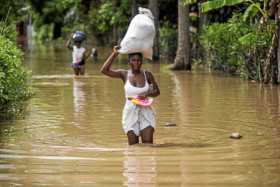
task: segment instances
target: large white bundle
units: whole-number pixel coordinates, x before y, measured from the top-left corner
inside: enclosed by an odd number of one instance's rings
[[[145,58],[152,59],[153,53],[153,45],[155,33],[154,18],[150,10],[148,9],[143,8],[139,7],[139,14],[138,14],[134,17],[130,23],[127,31],[124,38],[123,39],[120,44],[121,49],[120,47],[119,53],[124,54],[128,54],[137,52],[141,52]]]

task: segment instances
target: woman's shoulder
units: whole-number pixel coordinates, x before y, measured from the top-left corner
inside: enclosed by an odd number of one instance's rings
[[[130,71],[129,70],[123,69],[118,69],[118,71],[123,73],[126,74]]]
[[[120,75],[121,73],[124,78],[128,73],[128,70],[122,69],[116,69],[118,70],[114,70],[120,73]]]
[[[116,70],[119,71],[122,76],[123,83],[124,82],[126,82],[127,76],[127,75],[129,71],[124,69],[120,69]]]
[[[152,72],[148,70],[146,70],[144,69],[143,71],[147,77],[148,77],[152,76]]]
[[[147,70],[143,70],[143,72],[144,72],[147,79],[148,83],[151,83],[153,79],[153,75],[151,71]]]

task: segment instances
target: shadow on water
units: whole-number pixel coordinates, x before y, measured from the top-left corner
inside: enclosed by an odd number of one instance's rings
[[[177,148],[201,148],[210,147],[214,145],[207,143],[162,143],[158,144],[140,144],[136,146],[144,147],[161,148],[174,148],[172,147]]]

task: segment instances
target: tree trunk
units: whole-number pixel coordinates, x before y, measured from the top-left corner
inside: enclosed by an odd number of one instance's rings
[[[61,37],[62,26],[63,26],[62,22],[54,22],[53,35],[53,39],[57,39],[57,38]]]
[[[173,70],[191,70],[190,55],[190,44],[189,27],[190,23],[189,16],[189,5],[184,6],[181,1],[182,0],[178,0],[178,43],[176,55],[174,62],[174,63],[171,68]]]
[[[272,16],[276,14],[277,12],[277,7],[280,6],[276,4],[280,4],[280,0],[271,0],[269,3],[269,8],[268,12],[269,16]]]
[[[198,17],[199,21],[199,25],[198,32],[201,33],[202,33],[203,29],[203,28],[207,23],[207,13],[205,13],[199,12],[199,19]],[[203,0],[201,3],[204,2]]]
[[[277,79],[277,83],[280,83],[280,2],[278,6],[277,5],[278,9],[278,10],[276,14],[277,30],[277,36],[278,40],[277,44],[278,42],[277,51],[277,61],[278,69],[277,73],[278,75]]]
[[[137,13],[137,5],[136,0],[132,0],[131,13],[131,18],[133,18]]]
[[[269,12],[272,16],[273,13],[275,15],[275,19],[277,26],[277,28],[273,36],[272,40],[272,44],[271,46],[264,65],[264,77],[263,82],[266,84],[270,82],[271,79],[273,81],[271,82],[275,84],[279,83],[280,77],[280,51],[280,6],[280,0],[277,0],[270,2],[275,4],[270,4],[271,8]]]
[[[275,56],[276,52],[278,39],[277,41],[277,31],[276,31],[273,36],[272,41],[272,43],[267,55],[264,65],[263,74],[264,78],[263,76],[263,82],[266,84],[270,82],[271,78],[272,74],[273,76],[272,70],[273,60],[275,60],[276,54]]]
[[[160,47],[159,40],[159,15],[158,0],[149,0],[149,8],[152,12],[154,16],[155,30],[156,31],[154,40],[153,55],[153,60],[159,60],[160,56],[159,51],[159,45]]]

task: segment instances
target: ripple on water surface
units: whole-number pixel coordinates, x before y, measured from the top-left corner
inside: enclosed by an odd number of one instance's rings
[[[154,145],[144,145],[128,146],[126,137],[121,127],[121,115],[124,102],[124,94],[122,82],[116,79],[110,79],[99,73],[101,64],[95,63],[87,63],[86,68],[87,75],[81,79],[73,77],[71,68],[67,59],[67,54],[60,51],[52,51],[47,54],[53,57],[47,58],[43,53],[40,57],[32,56],[26,59],[34,73],[32,81],[36,93],[29,103],[28,112],[24,119],[1,123],[0,128],[1,135],[0,148],[0,186],[136,186],[198,186],[226,187],[233,186],[260,187],[262,186],[279,187],[280,183],[279,155],[280,131],[279,122],[280,110],[279,104],[280,98],[279,89],[275,87],[260,87],[255,84],[249,84],[236,78],[215,75],[205,72],[170,72],[156,64],[143,64],[144,68],[153,71],[161,89],[161,94],[153,104],[157,114],[157,125]],[[230,139],[229,135],[234,132],[238,132],[244,137],[238,140]],[[170,127],[166,127],[165,123],[173,123],[177,125]],[[126,65],[114,64],[119,67],[125,69]]]

